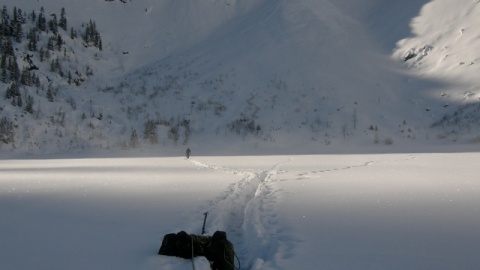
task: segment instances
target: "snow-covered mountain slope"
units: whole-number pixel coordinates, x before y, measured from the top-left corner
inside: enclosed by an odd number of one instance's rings
[[[469,136],[469,142],[479,142],[478,129],[480,122],[479,106],[480,98],[480,86],[478,76],[480,69],[478,62],[480,58],[480,32],[477,26],[480,21],[480,1],[456,1],[440,0],[432,1],[424,6],[417,17],[412,20],[412,36],[399,41],[393,55],[395,59],[408,59],[405,64],[415,75],[424,79],[433,80],[441,83],[443,87],[438,87],[430,90],[422,89],[428,97],[435,101],[436,116],[442,111],[446,111],[444,115],[432,125],[443,132],[438,137],[456,141]],[[443,106],[441,110],[438,106]]]
[[[480,69],[478,63],[480,56],[478,52],[480,48],[480,33],[476,27],[480,13],[480,2],[474,1],[455,2],[443,0],[433,1],[422,8],[420,15],[412,21],[412,32],[413,36],[399,41],[398,46],[393,55],[399,59],[406,57],[408,53],[413,54],[411,59],[407,61],[407,66],[413,69],[419,75],[437,80],[441,80],[450,85],[464,86],[466,90],[478,91],[479,87],[478,73]],[[456,95],[456,99],[467,98],[479,100],[480,95],[476,94],[460,97]]]
[[[34,117],[16,112],[6,114],[18,126],[15,130],[15,143],[6,144],[1,148],[32,152],[54,152],[95,147],[108,148],[153,147],[188,144],[197,147],[213,144],[224,147],[230,144],[274,149],[300,147],[314,151],[341,145],[396,145],[436,143],[437,137],[464,142],[477,141],[472,132],[479,126],[458,129],[458,125],[437,124],[444,114],[453,113],[465,103],[458,101],[459,89],[475,83],[473,69],[465,69],[476,59],[470,42],[459,43],[456,49],[472,57],[463,61],[464,72],[459,79],[445,67],[439,74],[425,56],[402,62],[407,52],[424,53],[427,43],[439,54],[435,37],[442,37],[449,42],[454,41],[449,32],[463,32],[475,38],[475,30],[464,26],[455,31],[458,25],[475,22],[474,12],[470,17],[451,15],[443,17],[449,31],[436,18],[439,12],[454,11],[460,14],[477,6],[472,1],[464,0],[465,4],[450,5],[448,1],[435,1],[420,9],[428,1],[387,1],[377,0],[351,1],[277,0],[215,0],[75,1],[61,2],[50,0],[36,1],[8,0],[4,2],[11,9],[14,5],[27,13],[44,7],[47,13],[56,12],[65,7],[69,24],[78,27],[81,34],[90,18],[95,22],[103,40],[103,51],[85,49],[79,41],[67,41],[66,47],[86,52],[67,65],[91,66],[93,73],[81,86],[73,86],[56,79],[42,83],[56,86],[57,92],[54,102],[36,102]],[[415,15],[413,30],[419,36],[403,40],[394,48],[395,41],[407,37],[408,25]],[[7,101],[2,103],[3,111],[22,111]],[[46,120],[60,117],[68,118],[62,123]],[[476,88],[470,88],[467,95],[475,98]],[[16,44],[18,51],[26,51],[25,44]],[[440,59],[429,52],[432,63]],[[419,31],[423,27],[430,29],[427,33]],[[407,69],[422,65],[422,69]]]

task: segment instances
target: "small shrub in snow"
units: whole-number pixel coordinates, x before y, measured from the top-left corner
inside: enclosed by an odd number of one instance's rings
[[[383,143],[385,144],[383,145],[393,145],[393,139],[391,138],[388,138],[384,139]]]
[[[175,126],[171,127],[168,133],[168,138],[174,140],[175,144],[177,143],[179,138],[180,138],[179,132],[179,128],[178,126]]]
[[[131,133],[129,146],[132,148],[137,148],[139,145],[139,141],[137,133],[135,129],[132,129],[132,133]]]
[[[144,135],[144,139],[148,140],[151,144],[156,144],[158,143],[157,126],[156,122],[154,120],[148,119],[145,124]]]
[[[239,118],[234,120],[230,123],[227,126],[230,131],[244,136],[250,134],[254,135],[258,135],[260,133],[261,129],[260,125],[256,124],[254,119],[247,117],[242,113]]]

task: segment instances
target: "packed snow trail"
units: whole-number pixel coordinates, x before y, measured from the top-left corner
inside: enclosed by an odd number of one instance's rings
[[[281,196],[278,183],[291,180],[303,180],[316,178],[323,173],[348,170],[366,167],[377,163],[392,162],[384,160],[371,160],[356,164],[339,167],[330,167],[320,170],[301,172],[294,179],[278,179],[279,174],[289,172],[281,169],[282,164],[294,161],[290,158],[275,164],[266,170],[242,169],[232,168],[211,164],[194,159],[189,159],[195,166],[227,174],[240,175],[242,179],[231,184],[221,195],[210,202],[204,209],[209,212],[206,234],[211,234],[217,230],[225,230],[229,239],[234,245],[237,254],[241,262],[242,269],[249,269],[276,268],[275,263],[290,253],[296,240],[288,236],[279,236],[279,232],[287,230],[279,225],[275,211],[275,206]],[[400,161],[413,159],[412,155]]]
[[[242,264],[242,269],[262,269],[267,268],[271,269],[282,268],[278,263],[293,252],[295,243],[299,241],[289,234],[286,225],[280,222],[275,211],[281,195],[280,183],[287,181],[314,180],[320,178],[324,173],[341,172],[368,167],[377,164],[402,162],[414,160],[416,156],[410,155],[403,158],[391,160],[385,159],[375,159],[356,162],[352,160],[350,165],[340,166],[331,166],[327,164],[318,164],[323,169],[303,171],[293,170],[297,172],[291,177],[278,177],[282,174],[288,175],[293,172],[288,169],[282,169],[282,165],[291,164],[299,162],[290,158],[283,161],[274,163],[270,168],[258,170],[248,166],[242,169],[226,167],[208,163],[193,159],[189,159],[195,166],[226,174],[239,175],[242,179],[233,183],[218,197],[211,201],[204,209],[209,212],[209,219],[207,223],[207,234],[211,234],[216,230],[225,230],[229,239],[234,245],[237,254]]]
[[[216,230],[225,230],[229,239],[234,244],[236,252],[241,262],[242,269],[256,269],[265,261],[270,261],[280,247],[275,235],[278,229],[278,224],[274,211],[274,206],[279,197],[278,189],[275,185],[276,180],[276,176],[279,172],[278,168],[284,163],[289,160],[281,162],[268,169],[255,172],[249,171],[241,171],[234,169],[204,163],[197,160],[191,159],[190,161],[197,166],[221,172],[233,174],[242,176],[242,179],[230,185],[227,190],[218,197],[209,203],[207,208],[209,213],[209,219],[207,223],[207,233],[212,233]]]

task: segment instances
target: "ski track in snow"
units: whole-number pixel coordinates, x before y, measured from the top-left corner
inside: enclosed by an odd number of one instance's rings
[[[242,179],[230,185],[225,192],[215,199],[211,201],[207,207],[209,214],[209,219],[206,226],[206,233],[210,234],[217,230],[223,230],[227,232],[228,239],[234,244],[236,253],[241,263],[241,269],[260,269],[264,261],[271,261],[290,248],[281,246],[281,242],[288,243],[288,241],[281,241],[277,234],[280,229],[277,225],[276,214],[273,212],[276,202],[279,198],[279,194],[275,184],[277,181],[276,176],[279,172],[278,168],[284,163],[289,161],[281,162],[266,170],[261,170],[256,172],[250,171],[241,171],[234,169],[204,163],[200,161],[191,159],[191,162],[197,166],[229,174],[241,175]]]
[[[298,178],[295,180],[305,180],[319,177],[319,174],[338,171],[342,171],[361,168],[371,166],[371,165],[383,162],[407,161],[414,160],[416,156],[410,155],[409,157],[405,159],[388,161],[387,160],[373,161],[368,161],[361,164],[342,167],[336,168],[331,168],[322,170],[305,172],[298,174]],[[284,181],[289,181],[287,180],[281,180]]]
[[[289,172],[280,169],[281,165],[292,161],[291,159],[280,162],[268,169],[256,171],[240,170],[206,163],[193,159],[189,159],[195,166],[227,174],[240,175],[242,179],[231,184],[223,193],[203,207],[202,211],[208,210],[208,218],[206,226],[206,234],[212,234],[217,230],[223,230],[227,232],[228,239],[234,244],[236,253],[241,263],[241,269],[262,269],[266,263],[275,268],[275,262],[291,254],[295,241],[281,234],[284,228],[280,227],[274,208],[280,196],[277,183],[290,180],[279,180],[276,175]],[[360,164],[328,169],[303,172],[298,174],[297,181],[318,178],[323,173],[356,169],[384,162],[400,162],[414,160],[415,156],[411,155],[405,158],[396,160],[370,160]]]

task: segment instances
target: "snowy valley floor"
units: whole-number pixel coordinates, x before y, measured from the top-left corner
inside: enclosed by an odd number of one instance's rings
[[[182,157],[158,158],[120,158],[0,160],[0,229],[2,233],[0,251],[0,269],[130,269],[192,269],[191,261],[156,255],[164,234],[182,230],[200,235],[204,212],[209,212],[206,227],[210,236],[216,230],[225,230],[229,239],[234,245],[243,269],[477,269],[480,264],[480,182],[478,172],[480,153],[456,153],[452,154],[415,154],[199,157],[188,160]],[[196,269],[209,269],[204,259],[196,258]]]

